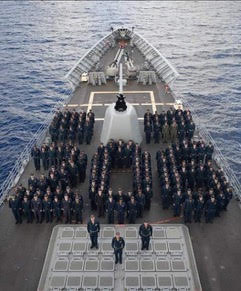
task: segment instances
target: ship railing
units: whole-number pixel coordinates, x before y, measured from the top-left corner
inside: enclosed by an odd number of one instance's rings
[[[71,69],[66,75],[65,77],[69,82],[73,90],[78,86],[80,85],[81,75],[83,73],[85,73],[89,71],[98,61],[101,56],[112,46],[113,46],[114,36],[117,30],[113,32],[112,32],[105,36],[101,39],[87,51],[86,52],[74,65]],[[90,62],[86,62],[85,60],[90,58]],[[86,68],[86,63],[88,63],[88,65]],[[84,65],[85,67],[82,66]]]
[[[154,68],[159,77],[163,79],[168,85],[171,85],[179,75],[177,71],[173,66],[156,48],[140,35],[137,33],[133,33],[133,42],[136,46],[141,52],[146,59]],[[163,67],[159,68],[159,65],[162,65],[163,63]],[[155,59],[154,63],[152,60],[155,58]]]
[[[4,201],[7,197],[8,196],[11,189],[16,186],[24,170],[31,158],[31,152],[34,145],[40,146],[43,142],[46,136],[46,134],[51,122],[56,111],[57,111],[64,106],[63,105],[67,102],[62,99],[61,98],[47,115],[44,122],[38,129],[35,133],[32,138],[27,144],[17,159],[13,167],[6,178],[2,184],[0,188],[0,206],[2,205]]]
[[[233,192],[235,198],[240,202],[241,202],[241,185],[236,175],[232,169],[231,168],[227,160],[220,149],[211,135],[205,127],[196,113],[194,109],[190,104],[190,103],[186,101],[184,97],[180,97],[179,95],[178,99],[176,94],[172,89],[172,94],[175,99],[176,100],[180,99],[183,105],[183,106],[191,110],[192,116],[196,126],[196,128],[201,138],[207,143],[211,142],[214,147],[214,150],[213,157],[217,164],[218,165],[219,165],[234,191]]]

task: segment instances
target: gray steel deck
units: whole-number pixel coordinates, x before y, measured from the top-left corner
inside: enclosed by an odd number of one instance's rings
[[[241,213],[238,204],[234,200],[230,203],[228,212],[222,213],[220,218],[216,218],[213,224],[206,225],[205,223],[188,225],[195,255],[199,274],[203,290],[215,290],[219,291],[234,290],[240,290],[241,254],[240,250],[241,232],[240,222],[241,220]],[[44,223],[40,225],[30,224],[15,225],[13,216],[6,203],[1,209],[0,214],[0,256],[1,260],[0,269],[0,290],[9,291],[36,290],[37,288],[49,241],[55,223],[49,224]],[[144,141],[142,145],[143,150],[148,150],[152,154],[153,186],[154,196],[152,200],[151,210],[145,212],[145,217],[151,222],[170,223],[182,223],[182,218],[174,219],[172,215],[172,211],[163,211],[160,202],[160,191],[157,176],[155,158],[155,154],[163,145],[152,144],[146,145]],[[82,87],[77,89],[70,101],[69,104],[88,104],[91,91],[96,91],[101,92],[94,97],[93,104],[97,103],[104,104],[115,101],[114,94],[100,93],[107,91],[118,91],[117,85],[108,82],[106,86],[94,87],[86,84]],[[136,81],[130,81],[124,91],[154,91],[155,101],[158,103],[173,103],[175,98],[170,94],[165,94],[163,83],[150,86],[137,85]],[[111,186],[115,190],[120,186],[125,191],[131,189],[131,173],[112,173],[111,178]],[[98,144],[102,125],[102,121],[98,120],[95,125],[94,137],[90,146],[82,145],[81,149],[87,153],[90,161],[92,155],[95,151]],[[84,197],[85,208],[84,213],[84,223],[86,223],[90,213],[89,203],[87,193],[88,185],[87,181],[79,186],[79,190]],[[131,99],[131,103],[150,103],[148,93],[142,94],[131,94],[126,96]],[[33,161],[30,161],[21,177],[20,182],[26,185],[30,173],[34,172]],[[139,117],[142,117],[147,108],[153,109],[151,105],[135,105]],[[103,118],[105,106],[92,106],[97,118]],[[160,111],[168,107],[157,104],[157,110]],[[85,111],[88,107],[87,105],[82,107],[76,107],[76,109],[83,108]],[[135,56],[141,61],[141,56],[136,52]],[[100,219],[100,223],[105,223],[107,219]],[[106,60],[111,59],[112,56],[107,55]],[[141,223],[143,219],[137,219],[137,223]],[[142,119],[140,122],[143,130]],[[89,174],[89,165],[87,171]]]
[[[134,288],[138,288],[138,284],[143,288],[170,288],[183,288],[183,290],[191,290],[202,291],[201,287],[192,248],[188,229],[182,225],[164,225],[153,225],[153,236],[150,243],[150,247],[148,251],[141,251],[141,241],[138,233],[139,229],[139,225],[126,225],[125,227],[112,225],[102,225],[99,237],[99,249],[89,249],[90,242],[86,227],[72,226],[56,226],[53,230],[49,244],[41,277],[38,287],[38,291],[45,291],[54,289],[71,288],[75,290],[81,287],[84,289],[94,285],[103,290],[114,290],[116,291]],[[113,251],[111,244],[112,238],[118,230],[125,241],[125,247],[123,251],[123,265],[115,265]]]

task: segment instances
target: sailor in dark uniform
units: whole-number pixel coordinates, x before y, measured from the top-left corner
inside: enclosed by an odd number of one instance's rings
[[[144,115],[144,125],[148,124],[146,123],[148,122],[152,122],[153,116],[149,109],[147,109],[146,113]]]
[[[65,220],[65,223],[71,223],[72,219],[72,204],[71,200],[67,194],[66,196],[65,194],[64,199],[62,203]]]
[[[145,209],[150,210],[151,203],[151,199],[153,195],[152,189],[151,189],[150,185],[147,185],[143,190],[143,192],[145,196]]]
[[[54,214],[57,220],[56,222],[62,221],[61,212],[62,207],[62,203],[61,200],[58,199],[58,196],[55,196],[54,199],[53,204],[53,208]]]
[[[124,224],[125,215],[126,211],[126,205],[122,198],[120,198],[118,203],[116,205],[117,214],[118,224]]]
[[[115,259],[115,264],[119,263],[122,264],[122,253],[125,246],[125,242],[123,238],[121,237],[119,232],[117,232],[115,237],[112,240],[112,248],[114,249]]]
[[[114,224],[114,213],[116,206],[115,207],[115,202],[112,197],[109,197],[109,198],[106,204],[106,209],[108,221],[109,224]]]
[[[28,180],[28,186],[29,188],[31,184],[33,188],[33,191],[36,191],[38,184],[38,179],[34,176],[33,172],[30,176],[30,178]]]
[[[64,168],[65,167],[61,167],[60,170],[59,178],[59,182],[63,191],[65,191],[66,188],[69,182],[69,176],[67,172]]]
[[[52,222],[53,214],[53,207],[51,199],[47,196],[49,195],[45,195],[44,197],[43,204],[43,212],[45,217],[46,223],[51,222]]]
[[[105,198],[103,192],[99,189],[97,194],[95,198],[97,206],[98,217],[104,216],[104,207],[105,201],[104,203]]]
[[[192,197],[190,197],[186,199],[183,206],[184,219],[184,223],[191,223],[192,221],[192,216],[194,208],[194,203],[192,199]]]
[[[20,214],[21,206],[20,199],[17,197],[13,196],[13,197],[9,199],[9,206],[11,209],[14,216],[16,220],[16,224],[20,223],[20,224],[22,223],[21,212]]]
[[[88,119],[89,118],[92,123],[95,123],[95,116],[94,112],[90,109],[88,113],[87,114]]]
[[[204,203],[203,196],[199,196],[199,198],[195,206],[194,213],[194,220],[195,222],[199,222],[199,223],[201,222],[201,218],[204,210]]]
[[[31,203],[30,199],[29,201],[27,196],[24,196],[24,200],[22,202],[22,206],[23,212],[25,216],[27,219],[27,223],[32,223],[32,216]]]
[[[83,143],[84,137],[84,129],[83,125],[79,124],[78,123],[77,132],[77,136],[79,145],[81,145]]]
[[[93,134],[93,125],[90,121],[86,120],[84,128],[84,132],[86,139],[86,144],[90,144]]]
[[[49,157],[47,149],[44,147],[42,147],[41,150],[41,157],[43,165],[43,167],[45,171],[48,170],[49,166]]]
[[[39,147],[38,149],[36,145],[35,145],[31,152],[31,156],[33,157],[34,161],[34,163],[36,171],[40,170],[40,159],[41,153]]]
[[[149,122],[147,122],[144,127],[144,129],[146,137],[146,144],[150,144],[151,138],[152,128],[152,124]]]
[[[82,215],[83,205],[83,199],[82,195],[78,195],[75,197],[75,201],[73,203],[73,211],[75,216],[76,224],[79,223],[77,222],[83,223]]]
[[[56,158],[57,156],[55,148],[51,145],[48,152],[49,164],[51,166],[55,166],[56,164]]]
[[[118,146],[117,150],[115,154],[116,156],[115,161],[116,159],[116,165],[118,168],[122,168],[124,164],[124,147]]]
[[[169,184],[165,184],[165,185],[162,189],[161,193],[162,201],[162,205],[163,209],[169,209],[170,203],[170,196],[171,190],[169,186]]]
[[[145,250],[144,249],[148,250],[149,248],[150,237],[152,236],[152,226],[145,221],[144,222],[140,227],[139,230],[139,234],[141,238],[142,242],[142,245],[141,250]]]
[[[153,123],[153,133],[154,143],[159,143],[160,141],[160,125],[158,121],[156,119]]]
[[[79,182],[82,183],[85,181],[86,175],[87,160],[87,156],[84,152],[80,152],[79,157],[79,162],[77,164],[79,175]]]
[[[137,213],[137,204],[136,204],[134,196],[133,197],[132,195],[131,200],[132,201],[128,202],[128,214],[129,224],[135,224]]]
[[[206,223],[213,223],[213,220],[215,216],[216,210],[216,201],[214,196],[212,196],[211,199],[208,200],[205,206],[205,213],[206,219]]]
[[[90,220],[87,225],[87,230],[90,235],[91,243],[92,243],[90,248],[92,249],[92,248],[96,247],[98,250],[98,234],[100,230],[100,226],[99,222],[95,220],[95,216],[93,215],[91,215],[90,218]]]
[[[77,184],[78,173],[78,169],[76,165],[75,165],[73,161],[72,162],[71,160],[70,165],[68,169],[69,171],[70,185],[71,187],[75,187]]]
[[[145,204],[145,195],[141,193],[143,192],[140,190],[139,189],[137,196],[136,195],[137,207],[137,217],[143,217],[143,213]]]
[[[96,182],[94,181],[92,181],[90,185],[89,192],[89,198],[90,202],[91,210],[95,210],[97,209],[96,200],[95,201],[96,195]]]
[[[34,214],[35,220],[36,218],[36,223],[42,223],[42,213],[43,209],[42,202],[40,198],[38,198],[37,194],[35,194],[33,199],[31,201],[31,208]]]
[[[174,213],[174,217],[179,217],[181,213],[182,200],[183,198],[181,192],[181,190],[179,190],[178,189],[177,194],[174,194],[173,205]]]

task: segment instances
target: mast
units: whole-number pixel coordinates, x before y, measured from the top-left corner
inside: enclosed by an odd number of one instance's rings
[[[119,94],[123,94],[123,72],[122,63],[120,63],[119,74]]]

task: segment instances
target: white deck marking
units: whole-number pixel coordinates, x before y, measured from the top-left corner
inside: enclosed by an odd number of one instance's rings
[[[174,106],[176,103],[156,103],[155,101],[155,104],[156,106],[163,105],[161,106],[170,105]],[[146,106],[150,106],[153,104],[151,103],[141,103],[141,105]]]
[[[124,93],[129,94],[148,93],[150,97],[151,101],[151,103],[130,103],[131,105],[136,106],[152,106],[152,108],[153,114],[157,109],[157,107],[155,107],[160,105],[165,106],[173,106],[177,104],[173,103],[156,103],[155,100],[154,92],[152,91],[124,91]],[[96,94],[116,94],[120,92],[118,91],[93,91],[90,93],[89,102],[88,104],[83,104],[78,106],[82,107],[86,107],[87,105],[87,112],[93,108],[91,107],[97,106],[99,107],[104,106],[108,106],[114,103],[115,102],[109,103],[93,103],[95,95]],[[96,118],[97,121],[102,121],[105,119],[103,118]],[[143,120],[143,118],[138,118],[138,120]]]
[[[152,107],[153,113],[156,111],[156,107],[154,94],[152,90],[150,93]]]
[[[95,121],[104,121],[104,118],[95,118]],[[139,120],[143,120],[145,119],[141,117],[139,118],[137,119]]]
[[[140,103],[128,103],[134,106],[138,106],[142,104]],[[101,104],[104,106],[108,106],[114,103],[113,101],[113,103],[109,103]],[[91,106],[96,106],[94,104]]]
[[[78,107],[80,105],[76,104],[65,104],[64,107]]]
[[[92,91],[91,94],[93,93],[94,94],[116,94],[120,92],[118,91]],[[128,94],[132,93],[136,94],[137,93],[148,93],[150,94],[152,92],[153,94],[153,91],[127,91],[123,91],[123,94],[127,93]]]
[[[88,112],[91,110],[93,102],[95,92],[91,92],[90,94],[88,106],[87,111]]]

